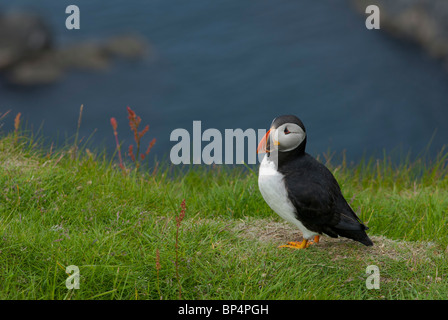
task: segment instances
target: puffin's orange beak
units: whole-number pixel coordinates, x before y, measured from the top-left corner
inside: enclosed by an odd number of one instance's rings
[[[257,154],[260,153],[267,153],[271,151],[269,150],[267,150],[267,143],[269,138],[270,132],[272,130],[268,130],[267,132],[260,142],[257,149]]]

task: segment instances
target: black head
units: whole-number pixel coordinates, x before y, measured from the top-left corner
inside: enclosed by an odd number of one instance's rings
[[[293,115],[283,115],[274,119],[269,130],[266,135],[260,143],[257,152],[263,151],[269,153],[276,152],[281,159],[293,155],[297,155],[305,153],[306,141],[306,131],[305,127],[300,119]]]
[[[272,121],[271,128],[276,128],[276,129],[283,125],[288,124],[293,124],[299,126],[305,133],[306,131],[305,127],[303,123],[299,118],[294,115],[283,115],[278,117],[277,117]]]

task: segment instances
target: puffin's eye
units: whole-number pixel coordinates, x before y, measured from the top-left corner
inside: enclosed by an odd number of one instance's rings
[[[289,134],[291,132],[286,128],[288,127],[285,127],[284,132],[285,134]]]

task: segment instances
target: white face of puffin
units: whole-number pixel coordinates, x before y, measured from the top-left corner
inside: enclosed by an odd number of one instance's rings
[[[302,128],[298,125],[293,123],[286,123],[275,129],[273,127],[270,131],[271,141],[271,148],[277,149],[280,152],[287,152],[293,150],[299,146],[305,140],[306,134]]]

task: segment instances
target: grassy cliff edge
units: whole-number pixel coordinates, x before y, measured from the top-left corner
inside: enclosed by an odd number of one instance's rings
[[[350,240],[324,238],[320,243],[305,250],[278,249],[278,245],[301,238],[299,232],[275,215],[264,202],[258,190],[256,173],[249,170],[229,169],[223,166],[179,168],[168,165],[162,168],[131,170],[126,176],[112,158],[83,149],[63,148],[59,150],[45,150],[31,139],[11,134],[0,136],[0,249],[0,299],[364,299],[448,299],[448,263],[446,259],[448,242],[448,198],[447,153],[443,150],[434,162],[403,160],[402,165],[394,165],[387,159],[363,161],[357,165],[342,164],[334,166],[327,162],[352,207],[369,227],[369,234],[376,245],[369,249]],[[80,269],[80,289],[66,289],[66,268],[74,264]],[[365,269],[370,265],[378,266],[380,273],[380,289],[367,289],[368,274]],[[187,208],[182,212],[181,204],[184,199]]]

